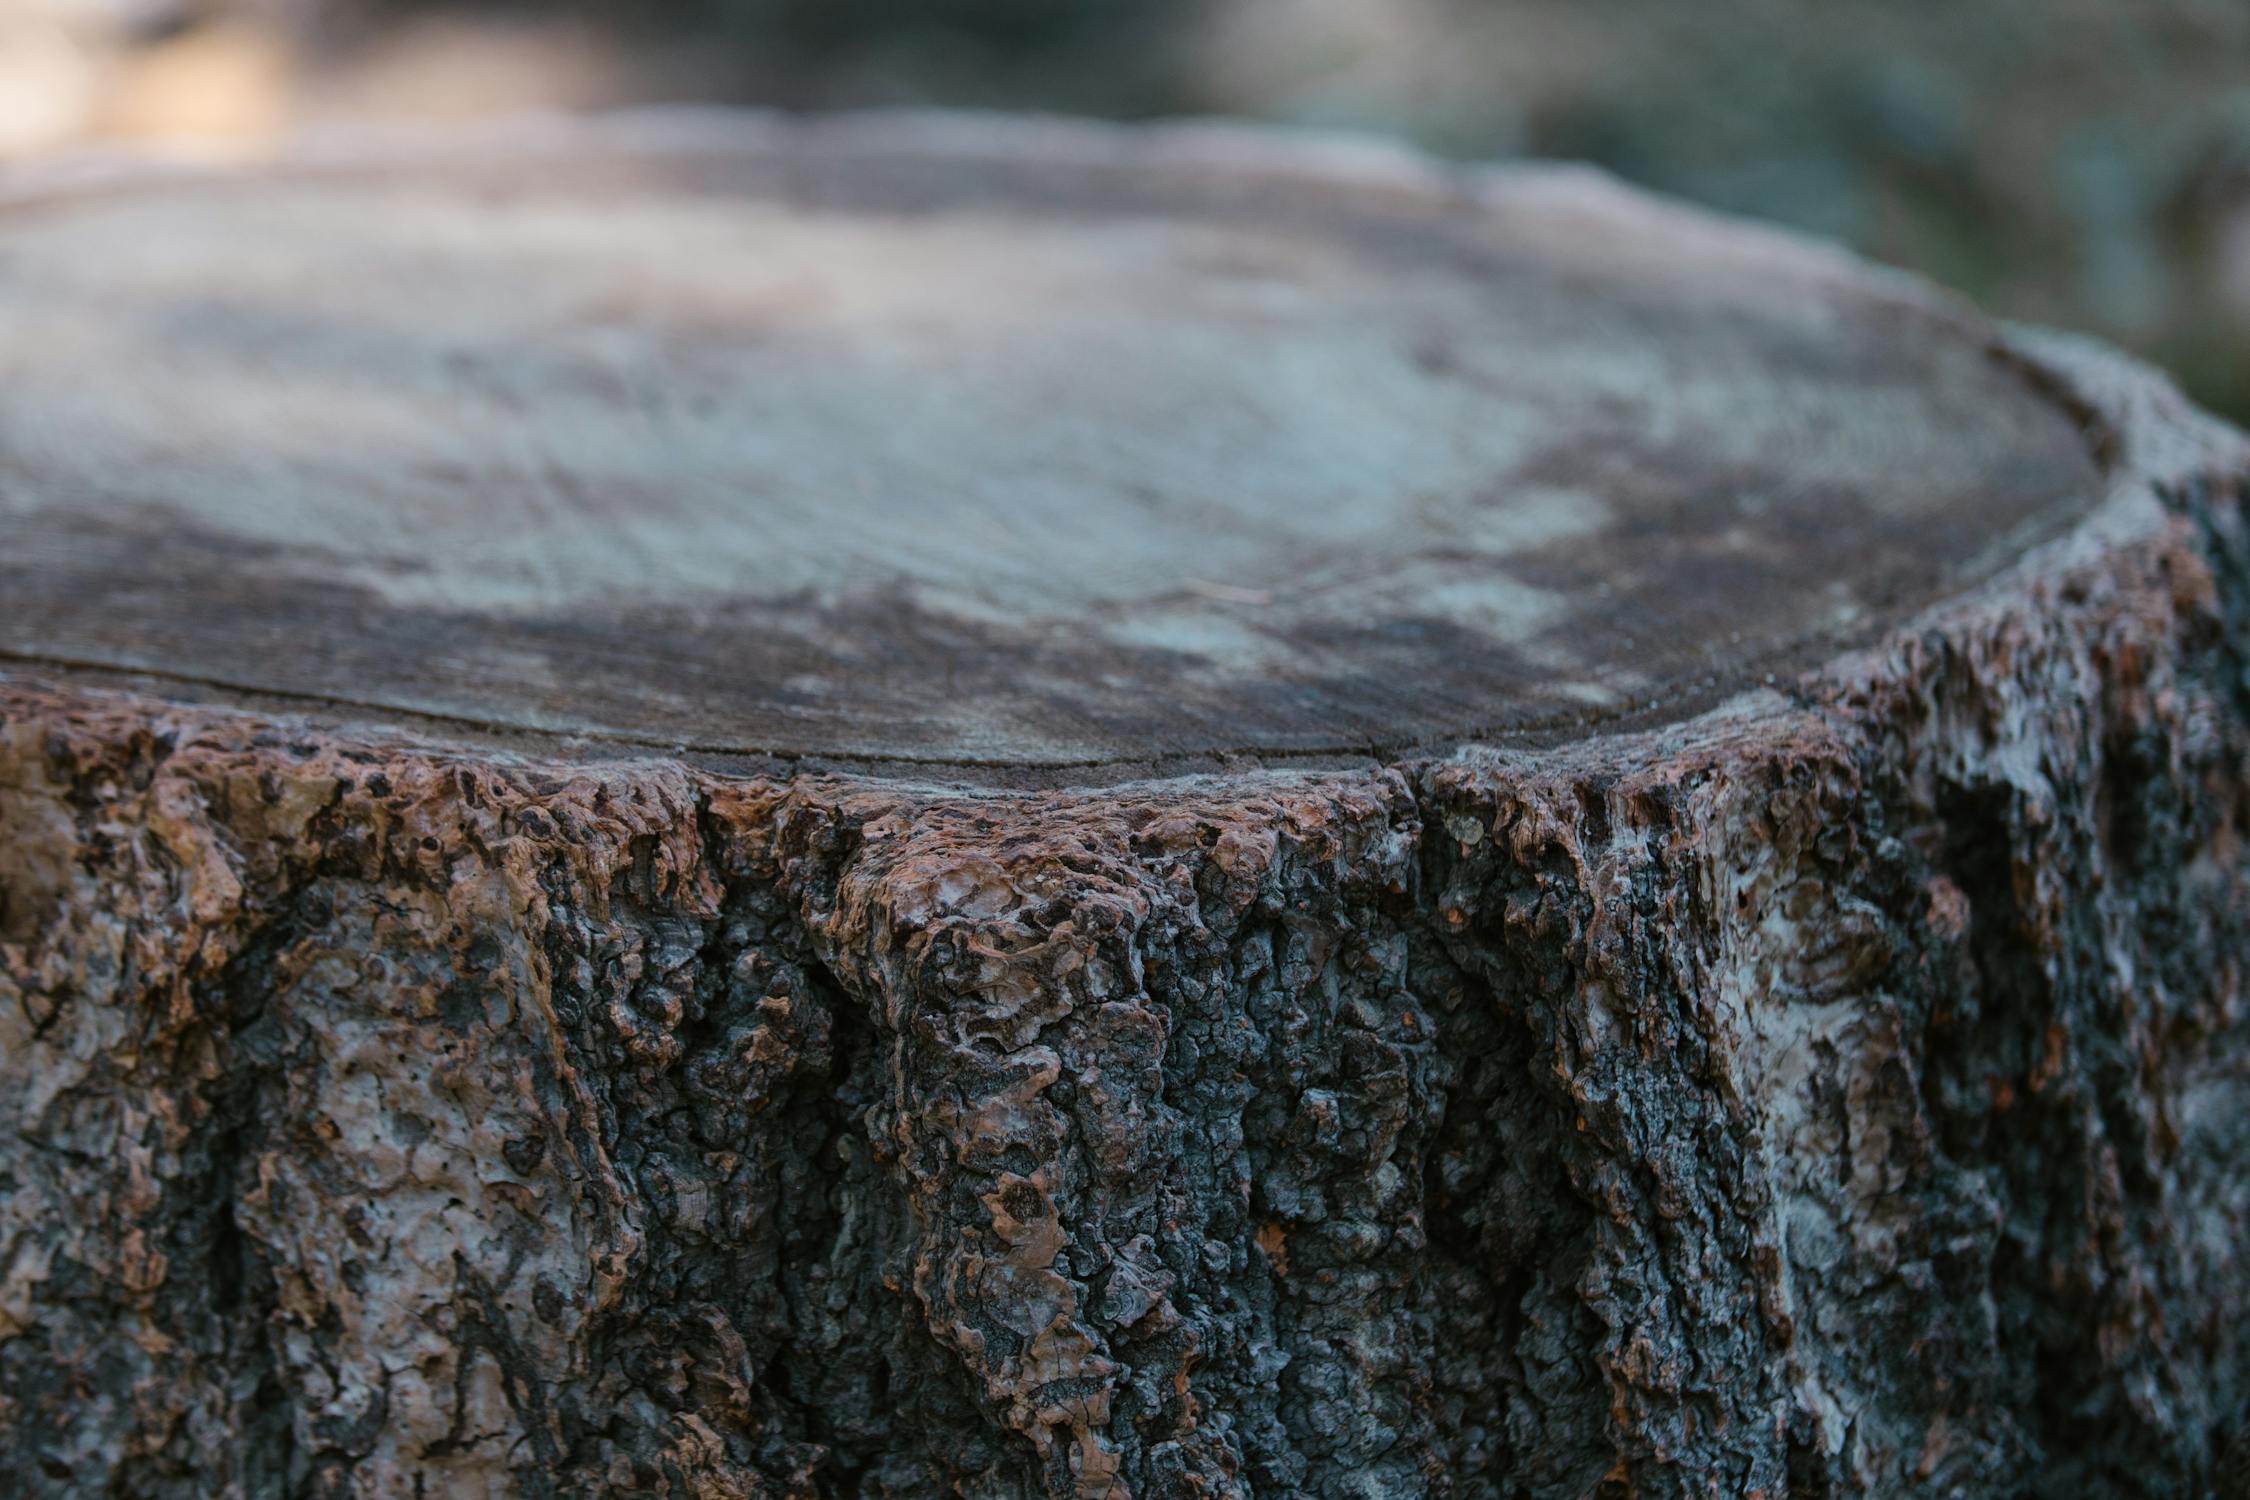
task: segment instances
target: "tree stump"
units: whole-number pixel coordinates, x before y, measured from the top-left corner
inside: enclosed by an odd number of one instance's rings
[[[1374,148],[1208,129],[659,115],[307,146],[259,168],[61,167],[8,183],[0,235],[0,1442],[16,1494],[166,1496],[2183,1496],[2215,1482],[2250,1401],[2250,1033],[2244,829],[2250,814],[2250,449],[2137,366],[2076,341],[1992,324],[1912,280],[1563,169],[1452,170]]]

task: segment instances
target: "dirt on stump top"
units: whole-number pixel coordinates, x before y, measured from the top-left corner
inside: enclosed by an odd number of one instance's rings
[[[1452,171],[1384,152],[1214,132],[895,118],[818,123],[660,115],[300,153],[254,169],[98,173],[17,183],[0,203],[0,663],[105,671],[498,728],[723,752],[1009,767],[1368,752],[1688,710],[1954,595],[2080,518],[2107,489],[2105,423],[1991,324],[1914,284],[1787,238],[1661,204],[1574,169]]]

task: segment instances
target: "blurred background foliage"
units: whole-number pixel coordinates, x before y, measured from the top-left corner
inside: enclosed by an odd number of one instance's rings
[[[251,148],[294,124],[680,100],[740,102],[800,108],[937,103],[1130,117],[1212,114],[1385,131],[1460,158],[1538,155],[1588,159],[1655,188],[1827,235],[1955,286],[2001,314],[2091,329],[2154,357],[2212,406],[2250,420],[2250,0],[1317,0],[292,0],[0,0],[0,154],[40,154],[89,140],[132,138],[207,149]]]

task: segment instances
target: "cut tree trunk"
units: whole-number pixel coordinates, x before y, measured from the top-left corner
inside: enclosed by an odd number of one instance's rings
[[[0,1455],[23,1496],[2185,1496],[2219,1484],[2250,1401],[2250,888],[2250,448],[2134,365],[2080,342],[1994,325],[1915,282],[1567,170],[1448,170],[1373,148],[1201,129],[664,115],[309,147],[258,169],[57,168],[4,189],[0,282]]]

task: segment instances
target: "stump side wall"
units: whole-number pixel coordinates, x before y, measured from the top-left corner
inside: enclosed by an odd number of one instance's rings
[[[2250,1033],[2239,968],[2250,939],[2242,844],[2250,751],[2250,556],[2235,494],[2187,485],[2157,538],[2055,582],[2034,608],[1965,610],[1857,660],[1671,731],[1537,754],[1490,750],[1357,772],[1205,778],[1074,793],[951,793],[863,781],[727,779],[656,762],[566,767],[10,678],[0,703],[0,1447],[25,1494],[973,1495],[1403,1495],[2189,1493],[2249,1409]]]

